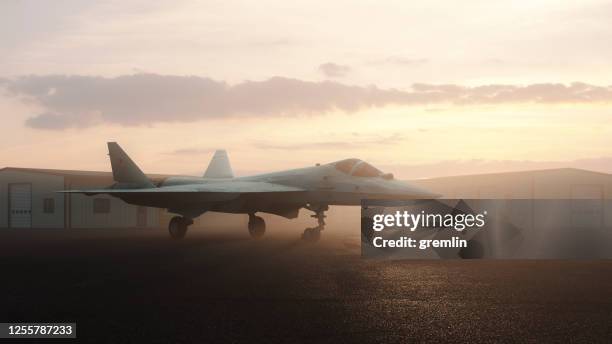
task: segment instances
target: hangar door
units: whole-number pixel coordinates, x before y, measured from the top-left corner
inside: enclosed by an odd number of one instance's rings
[[[9,184],[9,227],[14,228],[30,228],[31,226],[32,207],[31,184]]]

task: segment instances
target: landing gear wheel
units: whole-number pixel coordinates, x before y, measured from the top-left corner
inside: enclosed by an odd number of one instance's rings
[[[303,233],[302,235],[302,239],[307,242],[313,242],[311,243],[318,242],[320,239],[321,233],[321,229],[318,227],[314,227],[312,228],[306,228]]]
[[[181,239],[185,237],[187,230],[189,225],[193,223],[191,220],[186,219],[182,217],[177,216],[172,218],[169,224],[169,232],[170,236],[174,239]]]
[[[257,239],[261,238],[265,234],[266,226],[264,219],[258,216],[253,215],[249,215],[248,229],[250,234],[252,238]]]
[[[326,219],[325,211],[329,210],[329,205],[314,205],[308,204],[305,208],[314,212],[315,214],[310,216],[317,219],[318,227],[306,228],[302,235],[302,240],[313,243],[319,241],[321,236],[321,232],[325,227],[325,217]]]

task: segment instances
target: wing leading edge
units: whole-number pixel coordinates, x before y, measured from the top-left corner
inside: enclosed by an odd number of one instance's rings
[[[122,189],[115,188],[101,189],[77,190],[72,190],[58,191],[62,193],[103,194],[148,194],[159,193],[163,194],[182,193],[214,193],[243,194],[266,193],[289,192],[295,192],[306,191],[305,189],[267,182],[251,181],[227,181],[225,182],[219,182],[199,184],[184,185],[160,187],[156,188]]]

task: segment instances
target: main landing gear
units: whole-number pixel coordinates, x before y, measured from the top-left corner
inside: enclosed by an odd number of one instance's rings
[[[169,230],[170,236],[174,239],[181,239],[185,237],[189,225],[194,224],[192,219],[177,216],[172,218],[169,224]]]
[[[302,235],[302,240],[309,242],[315,242],[319,241],[321,235],[321,231],[324,230],[326,216],[324,212],[330,208],[326,205],[314,206],[309,205],[305,208],[312,211],[316,213],[310,216],[317,219],[317,227],[311,227],[305,229]]]
[[[266,225],[264,219],[258,216],[257,217],[254,213],[249,214],[248,231],[252,238],[257,239],[262,238],[265,233]]]

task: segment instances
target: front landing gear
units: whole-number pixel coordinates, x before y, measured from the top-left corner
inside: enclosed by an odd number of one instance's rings
[[[330,208],[326,205],[313,206],[309,205],[305,208],[312,211],[316,213],[310,216],[316,218],[318,226],[305,229],[302,235],[302,240],[309,242],[318,242],[321,236],[321,231],[324,230],[326,214],[324,213]]]
[[[177,216],[172,218],[169,224],[169,232],[170,236],[174,239],[181,239],[185,237],[189,225],[193,224],[193,220],[186,218]]]
[[[302,240],[306,241],[307,242],[317,242],[320,240],[321,232],[322,229],[318,227],[314,227],[310,228],[306,228],[303,233],[302,236]]]
[[[254,214],[249,214],[248,230],[252,238],[257,239],[262,238],[265,233],[266,225],[264,219]]]

